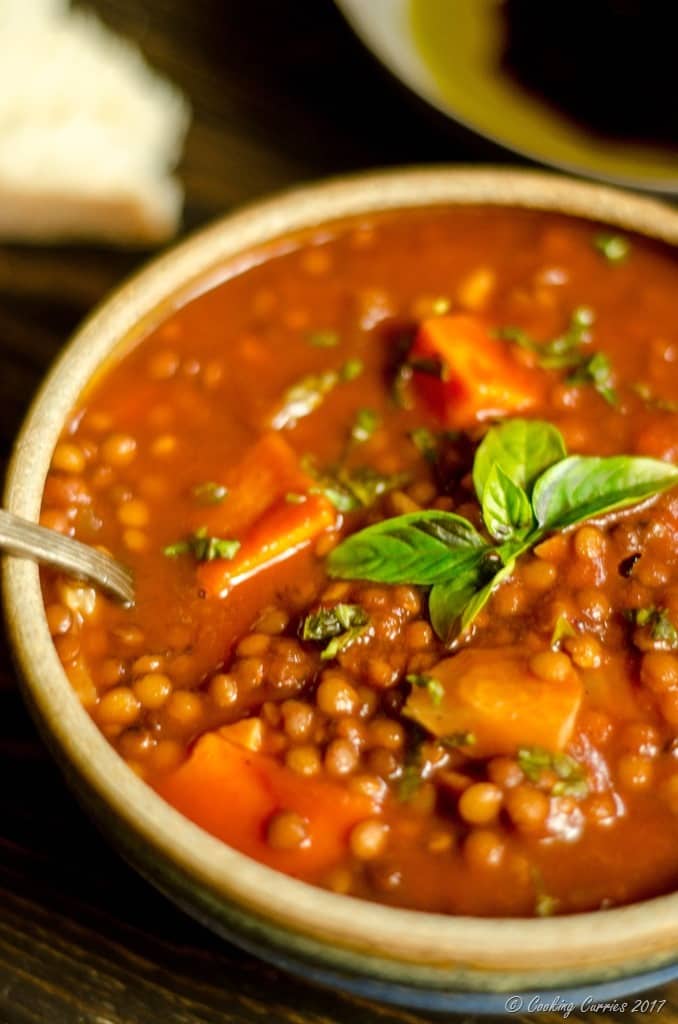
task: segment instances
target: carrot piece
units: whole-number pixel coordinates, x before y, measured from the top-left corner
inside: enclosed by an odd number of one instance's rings
[[[441,362],[441,378],[431,373],[416,372],[417,385],[423,397],[442,421],[451,427],[465,427],[478,420],[527,411],[544,400],[547,377],[542,369],[523,366],[515,360],[507,343],[492,336],[486,323],[477,317],[465,313],[424,320],[419,328],[411,356],[413,360],[433,360]]]
[[[305,492],[313,482],[300,466],[297,454],[279,434],[271,432],[262,437],[249,448],[238,464],[219,481],[226,486],[228,493],[224,501],[216,506],[197,508],[194,518],[194,526],[205,526],[209,534],[222,537],[237,536],[259,518],[274,504],[289,492]]]
[[[353,825],[378,811],[377,805],[365,795],[350,793],[345,787],[333,782],[300,777],[267,755],[249,750],[212,731],[199,739],[190,756],[180,767],[154,783],[157,792],[187,817],[226,843],[258,860],[286,873],[304,877],[314,876],[338,861],[347,849],[348,835]],[[293,811],[303,816],[308,822],[308,842],[303,847],[293,850],[277,850],[269,847],[264,836],[271,815],[281,810]]]
[[[220,727],[218,731],[220,736],[246,749],[257,752],[261,750],[264,736],[262,719],[256,717],[245,718],[226,726]]]
[[[233,584],[250,576],[259,569],[290,556],[310,542],[315,537],[333,525],[336,520],[336,513],[332,505],[322,495],[309,495],[305,501],[298,505],[288,504],[284,499],[268,511],[244,536],[241,547],[232,560],[219,559],[203,563],[198,568],[197,573],[200,586],[209,596],[224,596]]]
[[[414,688],[405,706],[405,713],[438,737],[471,733],[476,741],[462,749],[470,755],[482,757],[514,753],[521,746],[538,746],[555,751],[563,749],[570,739],[581,702],[583,689],[579,675],[573,667],[564,680],[546,681],[530,672],[527,656],[520,649],[507,647],[498,649],[467,649],[433,667],[429,674],[443,685],[442,699],[436,704],[427,688]]]
[[[219,559],[201,564],[198,569],[199,584],[210,596],[224,596],[233,583],[248,577],[260,569],[293,554],[335,523],[338,515],[330,502],[323,495],[307,493],[315,481],[300,467],[297,455],[287,442],[275,433],[269,433],[256,442],[225,482],[229,492],[223,503],[196,513],[195,524],[206,528],[209,535],[240,539],[241,547],[232,560]],[[285,498],[289,492],[305,495],[305,500],[297,504],[290,504]]]

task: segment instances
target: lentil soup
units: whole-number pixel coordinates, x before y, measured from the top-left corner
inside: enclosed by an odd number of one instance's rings
[[[124,609],[82,584],[45,570],[42,576],[48,623],[61,661],[86,710],[129,765],[175,807],[226,843],[283,872],[333,890],[400,906],[455,914],[532,916],[607,908],[673,890],[678,880],[678,461],[678,262],[668,247],[559,215],[497,208],[454,207],[384,214],[340,222],[263,250],[258,264],[209,288],[176,311],[89,389],[63,430],[46,484],[41,522],[112,552],[135,571],[139,599]]]

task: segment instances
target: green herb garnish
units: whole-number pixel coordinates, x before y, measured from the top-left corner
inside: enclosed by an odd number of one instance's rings
[[[414,760],[409,760],[404,764],[398,784],[397,795],[400,802],[408,802],[419,789],[423,781],[420,763]]]
[[[633,389],[644,402],[651,408],[666,412],[674,413],[678,413],[678,401],[663,398],[655,396],[648,385],[644,383],[633,384]]]
[[[309,415],[318,408],[326,396],[341,382],[349,382],[357,378],[363,371],[363,362],[358,359],[349,359],[337,370],[329,370],[316,374],[310,374],[291,386],[284,394],[282,405],[272,418],[271,423],[274,429],[285,429],[294,426],[298,420]]]
[[[347,382],[353,381],[363,373],[364,367],[362,360],[356,358],[352,358],[347,360],[340,369],[339,374],[341,380]]]
[[[584,766],[568,755],[561,752],[552,752],[540,747],[520,748],[517,755],[518,764],[525,775],[532,783],[538,783],[545,770],[553,771],[557,776],[557,780],[552,787],[551,792],[553,796],[571,796],[581,798],[588,794],[589,789]]]
[[[543,891],[537,893],[535,901],[535,914],[539,917],[549,917],[555,914],[559,905],[559,901],[554,897]]]
[[[534,353],[537,357],[537,362],[540,367],[547,369],[573,369],[579,366],[586,356],[581,350],[582,346],[590,341],[590,329],[596,319],[590,307],[580,306],[572,312],[569,325],[564,333],[545,343],[540,343],[531,338],[528,333],[518,327],[512,326],[500,328],[497,333],[500,338],[514,343]]]
[[[321,653],[321,660],[328,660],[334,658],[364,634],[369,624],[369,618],[362,606],[340,603],[330,608],[323,608],[305,617],[301,631],[302,640],[330,641]]]
[[[438,742],[444,747],[450,749],[457,749],[475,745],[477,741],[475,734],[469,731],[464,732],[459,732],[448,734],[438,738]]]
[[[307,499],[307,495],[302,493],[294,492],[287,492],[285,495],[285,499],[286,503],[294,505],[299,505],[304,503]]]
[[[323,329],[314,331],[307,335],[307,340],[310,345],[320,348],[329,348],[338,346],[340,342],[340,336],[337,331],[330,329]]]
[[[274,416],[272,420],[272,426],[276,429],[283,429],[294,426],[298,420],[309,415],[319,407],[325,397],[337,384],[340,378],[338,371],[330,370],[317,374],[310,374],[291,387],[285,393],[282,406]]]
[[[222,558],[230,560],[234,557],[240,548],[241,544],[239,540],[213,537],[208,535],[206,527],[201,527],[187,538],[166,546],[163,550],[165,557],[176,558],[189,553],[197,562],[204,562]]]
[[[431,675],[414,673],[406,676],[406,681],[413,686],[426,689],[429,695],[431,702],[434,706],[440,706],[444,696],[444,688],[441,682]]]
[[[566,380],[566,384],[592,384],[595,389],[604,399],[609,404],[615,407],[618,403],[618,398],[615,390],[610,361],[608,357],[602,352],[596,352],[582,363]]]
[[[651,639],[667,649],[678,649],[678,628],[673,624],[667,609],[650,606],[634,610],[630,614],[633,622],[639,627],[649,629]]]
[[[198,503],[202,505],[216,505],[221,503],[226,497],[228,493],[228,489],[223,485],[211,481],[200,483],[194,486],[191,493]]]
[[[561,335],[545,343],[538,343],[519,327],[504,327],[497,332],[500,337],[536,354],[538,366],[546,369],[571,370],[565,382],[571,385],[582,383],[592,385],[609,404],[616,405],[617,401],[611,365],[608,356],[601,352],[588,354],[584,346],[590,341],[590,329],[595,319],[592,310],[587,307],[579,307],[573,311],[568,329]]]
[[[422,456],[430,463],[436,463],[438,456],[438,445],[436,435],[426,427],[419,427],[410,431],[408,436]]]
[[[358,411],[356,418],[351,429],[351,440],[357,443],[362,443],[368,440],[379,426],[380,422],[380,416],[373,410],[365,408]]]
[[[624,262],[627,258],[631,249],[631,245],[629,241],[625,236],[611,233],[601,233],[595,237],[593,243],[596,250],[602,254],[609,263],[616,264]]]
[[[564,639],[576,636],[576,632],[566,616],[561,613],[558,617],[552,632],[550,643],[550,648],[558,648]]]
[[[330,553],[327,565],[331,577],[430,587],[429,612],[434,629],[448,643],[469,627],[496,588],[514,572],[515,560],[552,532],[643,501],[678,483],[678,468],[659,460],[629,456],[567,456],[563,438],[554,426],[544,421],[513,419],[490,429],[478,448],[473,465],[473,480],[487,530],[494,543],[485,539],[467,519],[450,512],[424,510],[387,519],[351,535]]]
[[[332,467],[324,471],[318,471],[311,458],[307,456],[302,461],[303,468],[317,481],[311,489],[313,493],[323,494],[337,510],[344,513],[370,507],[383,495],[389,491],[402,486],[409,481],[409,476],[403,473],[389,474],[382,474],[368,466],[348,467],[344,466]]]

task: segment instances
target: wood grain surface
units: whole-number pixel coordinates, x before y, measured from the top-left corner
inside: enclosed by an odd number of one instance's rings
[[[0,1024],[226,1024],[243,1022],[299,1024],[421,1022],[440,1018],[378,1005],[303,984],[239,951],[190,920],[142,881],[111,851],[74,802],[42,746],[18,696],[6,642],[0,645]],[[182,168],[188,196],[184,230],[190,230],[240,203],[295,183],[354,169],[407,163],[502,158],[424,110],[377,66],[354,39],[329,0],[97,0],[92,4],[109,24],[137,41],[152,62],[182,86],[193,102],[194,120]],[[139,266],[148,254],[89,248],[0,247],[0,439],[3,467],[26,407],[45,370],[80,319],[123,277]],[[678,985],[656,994],[668,1000],[663,1018],[678,1014]]]

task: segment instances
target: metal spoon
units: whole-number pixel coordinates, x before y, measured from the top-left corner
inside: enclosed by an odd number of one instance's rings
[[[124,604],[134,604],[134,579],[131,571],[112,557],[90,546],[68,537],[54,530],[43,527],[0,509],[0,549],[14,555],[24,556],[65,571],[76,577],[82,578],[96,585]]]

